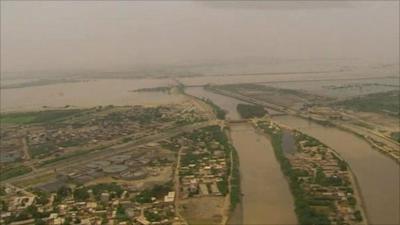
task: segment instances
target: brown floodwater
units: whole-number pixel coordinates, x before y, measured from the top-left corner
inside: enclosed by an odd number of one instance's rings
[[[51,108],[63,107],[69,105],[79,107],[90,107],[98,105],[106,105],[110,104],[117,105],[152,104],[161,104],[178,102],[183,99],[176,95],[169,95],[165,93],[157,92],[130,92],[131,90],[171,85],[176,83],[174,79],[166,78],[161,79],[151,78],[144,79],[100,79],[70,83],[61,83],[38,86],[34,86],[19,88],[0,89],[1,95],[1,112],[39,110],[46,106]],[[348,79],[349,74],[332,72],[333,73],[316,73],[282,74],[250,75],[214,76],[203,76],[180,78],[178,80],[183,83],[189,85],[204,85],[209,83],[216,84],[259,82],[271,82],[272,85],[276,82],[285,82],[297,80],[301,80],[305,81],[314,80]],[[235,120],[239,117],[236,111],[236,107],[238,100],[232,100],[211,96],[210,98],[223,108],[235,108],[232,110],[228,110],[228,117]],[[1,79],[2,85],[21,83],[32,81],[35,79],[25,79],[11,80]],[[375,73],[357,73],[351,75],[352,79],[374,77]],[[213,94],[203,90],[202,88],[188,88],[188,92],[200,93],[199,97],[205,93],[206,97]]]
[[[387,157],[375,150],[366,142],[360,138],[350,133],[331,127],[325,127],[310,121],[296,117],[290,116],[279,116],[272,119],[299,130],[316,138],[337,151],[349,164],[358,180],[370,224],[384,225],[395,224],[400,224],[400,166],[391,159]]]
[[[363,199],[365,209],[367,213],[370,224],[385,225],[400,224],[400,166],[392,160],[375,150],[364,140],[352,134],[333,127],[325,127],[307,120],[291,116],[278,116],[273,119],[282,123],[299,130],[320,140],[338,152],[349,164],[356,176]],[[250,166],[263,158],[258,153],[251,151],[254,148],[250,138],[246,138],[245,128],[239,131],[233,133],[238,134],[232,138],[234,142],[245,142],[243,149],[250,149],[245,155],[239,146],[238,148],[241,165],[241,172],[245,175],[246,167]],[[237,100],[229,97],[214,94],[209,96],[211,100],[218,104],[222,101],[221,107],[229,112],[228,115],[233,115],[236,110]],[[252,185],[253,180],[242,180],[242,186]],[[243,161],[250,156],[249,165]],[[244,194],[255,191],[249,190],[243,189]],[[249,206],[244,203],[243,210],[246,211]],[[252,141],[257,144],[255,141],[255,136]],[[230,98],[232,102],[228,102]]]
[[[94,80],[71,83],[62,83],[49,85],[7,89],[1,89],[1,112],[18,111],[39,110],[46,106],[50,108],[64,107],[66,104],[75,107],[91,107],[101,105],[123,105],[156,104],[177,103],[184,99],[181,95],[172,95],[161,92],[131,92],[140,88],[148,88],[162,86],[166,86],[175,82],[162,79],[134,79],[130,80],[116,79],[105,79],[103,80]]]
[[[241,189],[243,194],[242,201],[243,224],[271,224],[275,225],[280,224],[285,225],[298,223],[294,211],[294,203],[287,181],[281,172],[279,164],[276,160],[271,143],[266,137],[256,133],[255,129],[249,124],[236,124],[231,127],[231,137],[239,156],[241,181]]]
[[[246,103],[239,100],[228,97],[211,92],[207,91],[202,87],[190,87],[185,89],[185,92],[189,94],[190,95],[200,98],[204,98],[212,100],[214,103],[227,112],[226,117],[230,119],[240,119],[240,115],[238,113],[236,109],[237,104],[242,103]]]

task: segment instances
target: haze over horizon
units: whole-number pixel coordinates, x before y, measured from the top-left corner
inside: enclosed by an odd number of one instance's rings
[[[1,1],[1,72],[44,71],[126,71],[133,69],[149,67],[200,64],[249,62],[278,59],[355,59],[386,63],[397,63],[399,59],[399,1],[364,2],[354,1],[257,2],[155,2],[127,1],[113,2],[73,1],[69,2],[39,1]]]

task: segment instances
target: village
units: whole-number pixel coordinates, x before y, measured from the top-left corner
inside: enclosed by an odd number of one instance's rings
[[[212,224],[217,223],[223,223],[224,218],[230,207],[229,203],[232,193],[229,183],[231,171],[231,153],[233,149],[228,141],[222,128],[218,126],[210,126],[198,130],[175,137],[161,143],[165,147],[177,152],[177,170],[175,175],[176,195],[179,202],[178,209],[182,214],[189,224],[201,221]]]
[[[173,141],[165,144],[175,147],[179,146],[180,164],[178,168],[180,181],[182,190],[182,197],[186,198],[198,195],[205,196],[210,194],[215,195],[225,195],[227,190],[221,187],[226,187],[226,176],[229,172],[229,151],[227,146],[225,146],[218,141],[215,133],[219,133],[214,129],[221,129],[218,127],[209,127],[202,130],[197,130],[190,134],[183,135],[179,137],[175,137]]]
[[[0,167],[4,173],[1,180],[12,177],[24,165],[35,168],[63,159],[81,155],[90,151],[103,150],[115,145],[137,141],[145,137],[158,134],[159,132],[206,120],[205,116],[198,111],[191,103],[181,105],[147,106],[108,106],[85,109],[55,110],[28,113],[10,114],[11,123],[2,123],[1,136],[1,158]]]
[[[345,161],[332,149],[315,139],[296,130],[292,131],[287,128],[282,128],[276,123],[263,121],[256,124],[261,128],[272,136],[277,141],[282,142],[281,155],[283,163],[283,169],[290,178],[292,191],[297,204],[304,204],[302,210],[309,211],[315,218],[319,218],[320,223],[330,222],[328,224],[365,224],[365,219],[362,212],[361,202],[354,178]],[[303,219],[310,219],[304,217]]]
[[[41,224],[55,225],[70,224],[109,224],[115,225],[138,224],[186,224],[186,219],[191,220],[190,216],[187,218],[179,213],[177,207],[185,214],[180,204],[184,205],[184,199],[216,197],[223,202],[229,190],[228,181],[230,162],[230,153],[231,149],[219,126],[210,126],[157,142],[140,145],[133,151],[94,161],[78,167],[73,167],[58,171],[56,179],[41,183],[25,190],[7,183],[2,183],[1,190],[1,223],[16,225]]]
[[[62,187],[58,191],[51,193],[36,191],[34,193],[24,192],[15,187],[10,186],[2,187],[1,214],[1,223],[14,225],[37,224],[62,225],[63,224],[116,224],[120,225],[133,224],[179,224],[180,219],[175,216],[174,201],[175,196],[173,191],[169,191],[168,187],[156,186],[151,189],[140,192],[135,192],[129,191],[127,187],[113,183],[101,184],[86,187]],[[143,199],[142,195],[146,192],[152,196],[147,199]]]

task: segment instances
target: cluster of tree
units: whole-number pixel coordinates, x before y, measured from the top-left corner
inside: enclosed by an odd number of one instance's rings
[[[124,191],[122,187],[116,183],[112,182],[114,183],[104,183],[86,187],[89,189],[92,189],[92,191],[96,199],[100,199],[101,194],[105,192],[110,193],[110,196],[111,198],[116,197],[121,197],[121,196],[123,192]]]
[[[226,116],[226,111],[225,111],[222,109],[217,105],[209,99],[208,98],[203,100],[210,105],[212,107],[215,114],[218,119],[224,120]]]
[[[337,160],[338,164],[339,167],[341,171],[346,171],[348,166],[347,167],[347,163],[343,160],[339,158],[339,157],[332,153],[332,156]]]
[[[240,104],[239,104],[237,106],[237,110],[241,117],[245,119],[247,119],[255,117],[263,117],[267,112],[264,108],[263,106],[259,105]]]
[[[221,194],[225,196],[229,191],[229,188],[227,180],[224,176],[222,180],[222,181],[217,182],[217,185],[219,190]]]
[[[168,183],[161,185],[156,185],[152,188],[151,189],[147,189],[141,192],[135,197],[135,201],[139,203],[148,203],[152,202],[152,197],[159,198],[161,198],[166,195],[172,190],[172,182],[168,182]]]
[[[59,122],[65,119],[74,115],[74,116],[78,114],[84,110],[76,109],[69,109],[67,110],[50,110],[34,112],[22,112],[14,113],[2,114],[0,119],[1,123],[12,123],[21,124],[42,123],[52,123]]]
[[[323,171],[319,166],[316,171],[315,183],[316,183],[322,186],[341,186],[345,183],[344,182],[340,177],[333,176],[329,177],[327,177]]]
[[[289,161],[286,157],[283,151],[282,144],[282,131],[275,131],[269,128],[267,124],[263,123],[259,123],[258,126],[263,129],[266,133],[270,135],[272,143],[276,158],[280,163],[281,169],[285,176],[289,177],[289,185],[295,201],[295,211],[298,218],[299,223],[302,225],[316,224],[321,225],[329,225],[330,222],[326,214],[317,211],[311,207],[311,202],[308,200],[310,199],[304,191],[298,179],[299,172],[294,170],[291,165]]]
[[[29,167],[22,165],[17,165],[19,166],[14,166],[6,168],[0,168],[1,171],[0,176],[0,181],[6,180],[7,179],[25,174],[31,172],[32,169]]]
[[[190,164],[195,164],[200,160],[205,157],[209,157],[210,155],[210,153],[194,154],[194,153],[190,151],[183,155],[181,159],[182,166],[186,166]]]
[[[60,203],[66,198],[72,194],[72,189],[66,186],[61,186],[57,191],[54,200],[53,204],[56,205],[59,203]]]
[[[159,87],[147,88],[143,88],[134,90],[134,92],[167,92],[171,90],[171,87],[161,86]]]
[[[4,224],[10,224],[10,223],[24,220],[31,219],[35,219],[35,224],[40,225],[45,224],[47,223],[44,223],[43,219],[49,217],[50,213],[48,212],[39,212],[36,206],[32,205],[28,207],[17,213],[12,215],[12,216],[6,218],[4,222],[6,223]]]
[[[98,201],[100,198],[102,193],[106,192],[109,193],[111,198],[117,197],[121,196],[123,192],[123,188],[117,184],[115,183],[100,183],[102,184],[98,184],[89,186],[82,186],[78,187],[73,190],[71,188],[64,186],[60,187],[57,192],[56,199],[54,199],[58,202],[60,202],[64,199],[70,195],[72,195],[76,200],[81,201],[85,201],[90,198],[89,189],[90,191],[91,189],[94,196]]]
[[[240,178],[239,163],[239,157],[235,149],[232,146],[232,165],[231,186],[230,198],[231,204],[231,210],[235,209],[236,205],[240,202],[241,198]]]
[[[296,136],[295,134],[296,140],[297,142],[302,141],[307,141],[302,145],[305,147],[309,147],[320,146],[327,147],[326,145],[322,143],[317,139],[308,135],[304,134],[305,133],[296,132]]]
[[[392,132],[391,135],[391,137],[395,140],[400,143],[400,132]]]
[[[387,113],[391,115],[396,116],[400,115],[400,108],[399,106],[400,92],[397,90],[393,91],[383,92],[378,93],[374,93],[341,101],[339,102],[334,102],[335,106],[339,106],[360,111],[370,112]]]

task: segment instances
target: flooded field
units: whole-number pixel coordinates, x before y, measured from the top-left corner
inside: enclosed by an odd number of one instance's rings
[[[172,84],[176,84],[175,80],[169,78],[149,79],[106,79],[88,80],[80,82],[58,83],[39,86],[31,86],[20,88],[15,88],[1,89],[1,112],[12,111],[38,110],[46,106],[50,108],[63,107],[67,105],[79,107],[86,107],[111,104],[117,105],[136,104],[156,104],[181,101],[179,97],[159,92],[145,92],[139,93],[130,91],[137,89],[165,86]],[[201,76],[195,77],[179,78],[179,81],[186,85],[224,84],[257,82],[275,86],[280,86],[286,88],[292,88],[292,85],[299,85],[305,89],[309,89],[309,87],[317,87],[316,92],[324,90],[324,86],[332,82],[331,79],[338,79],[340,84],[347,83],[344,79],[348,80],[348,73],[322,73],[314,72],[312,73],[275,73],[239,75]],[[238,117],[236,110],[237,100],[228,100],[223,97],[208,96],[214,94],[205,91],[199,87],[191,87],[186,89],[190,93],[199,97],[209,97],[223,108],[229,108],[230,117],[234,119]],[[13,80],[2,80],[3,85],[8,85],[36,81],[32,79],[17,79]],[[352,79],[373,77],[377,74],[365,73],[352,74]],[[383,79],[386,83],[393,83],[393,78],[387,80]],[[385,73],[378,75],[383,77],[394,73]],[[342,91],[337,91],[333,90],[333,92],[345,93]],[[312,81],[321,79],[326,81]],[[314,82],[320,82],[316,86]],[[299,81],[297,82],[287,82],[289,81]],[[375,77],[371,82],[374,82]]]
[[[288,184],[285,178],[281,172],[279,164],[276,160],[272,147],[268,139],[261,135],[257,134],[252,126],[248,124],[238,124],[231,127],[231,135],[234,145],[237,150],[239,155],[241,178],[241,188],[244,195],[241,202],[243,211],[243,224],[271,224],[275,225],[280,224],[284,225],[297,223],[294,208],[293,198],[290,192]]]
[[[186,85],[195,85],[218,84],[223,84],[246,83],[266,83],[289,82],[305,81],[322,80],[348,80],[350,76],[352,79],[380,78],[378,79],[389,76],[393,76],[395,73],[391,72],[379,74],[373,73],[356,73],[334,72],[330,72],[290,73],[277,73],[263,73],[239,75],[213,76],[201,76],[195,77],[179,78],[179,81]]]
[[[350,79],[346,80],[330,80],[308,81],[286,82],[279,82],[266,84],[266,85],[280,88],[289,89],[301,90],[309,92],[314,94],[337,98],[346,98],[355,96],[387,91],[398,90],[400,89],[398,81],[398,77],[387,77],[385,78],[378,78],[362,79],[354,80]]]
[[[1,112],[14,111],[41,110],[44,107],[52,108],[63,107],[67,105],[74,107],[90,107],[100,105],[124,105],[147,104],[155,104],[179,102],[183,99],[180,95],[170,95],[166,93],[158,92],[132,92],[133,89],[146,88],[162,86],[166,86],[175,82],[162,79],[142,79],[128,80],[106,79],[104,80],[98,80],[84,81],[76,83],[65,83],[49,85],[8,89],[1,90]]]
[[[357,178],[364,201],[369,220],[371,224],[400,224],[400,196],[399,192],[400,188],[400,167],[392,160],[373,149],[363,140],[347,132],[334,128],[325,127],[306,120],[290,116],[283,116],[281,117],[275,117],[274,120],[299,130],[316,138],[336,150],[349,164]]]

